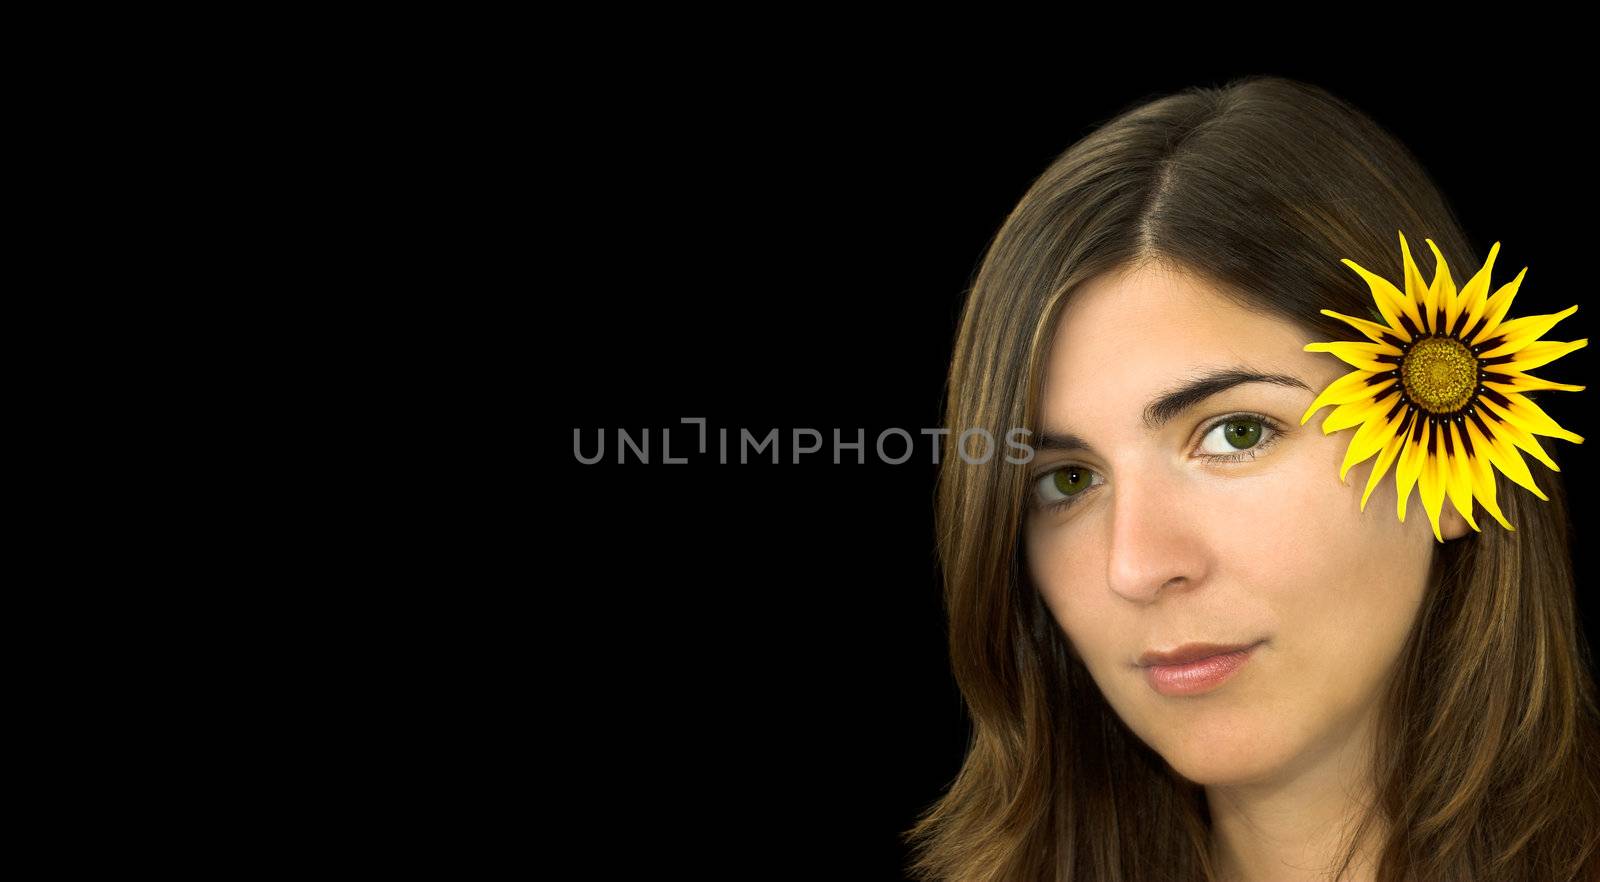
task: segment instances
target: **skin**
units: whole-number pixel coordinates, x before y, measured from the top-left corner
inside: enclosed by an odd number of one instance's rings
[[[1391,470],[1360,509],[1374,457],[1352,468],[1342,483],[1338,471],[1355,428],[1323,434],[1324,408],[1302,427],[1299,420],[1320,390],[1352,369],[1332,354],[1303,351],[1316,338],[1291,323],[1234,305],[1197,277],[1154,265],[1082,285],[1062,315],[1051,347],[1043,393],[1043,430],[1080,434],[1095,452],[1039,452],[1026,467],[1035,476],[1066,464],[1089,469],[1086,488],[1065,511],[1030,510],[1025,527],[1028,566],[1049,609],[1114,711],[1184,778],[1205,786],[1213,817],[1213,848],[1226,880],[1293,882],[1330,870],[1355,814],[1371,799],[1365,780],[1378,701],[1420,607],[1437,542],[1416,494],[1399,522]],[[1154,692],[1135,660],[1148,649],[1168,650],[1189,642],[1249,643],[1264,639],[1247,664],[1219,688],[1200,695],[1173,697]],[[1143,424],[1144,404],[1202,368],[1239,366],[1300,377],[1309,389],[1262,383],[1237,385],[1189,408],[1154,433]],[[1262,427],[1255,460],[1208,462],[1201,454],[1241,454],[1213,423],[1242,410],[1268,415],[1283,434]],[[1447,501],[1439,525],[1446,541],[1471,529]],[[1348,880],[1371,879],[1370,841]],[[1049,502],[1066,494],[1030,483]]]

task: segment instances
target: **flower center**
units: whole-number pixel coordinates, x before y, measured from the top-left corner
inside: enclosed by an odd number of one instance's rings
[[[1452,413],[1461,409],[1470,401],[1478,379],[1478,359],[1466,346],[1454,338],[1434,336],[1419,341],[1410,347],[1401,365],[1401,375],[1409,399],[1428,411],[1435,413]]]

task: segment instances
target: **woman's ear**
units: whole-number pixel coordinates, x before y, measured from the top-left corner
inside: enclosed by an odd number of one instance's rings
[[[1472,529],[1450,499],[1446,498],[1442,506],[1439,519],[1440,533],[1444,541],[1448,541],[1460,538]],[[1482,513],[1484,517],[1488,513]]]

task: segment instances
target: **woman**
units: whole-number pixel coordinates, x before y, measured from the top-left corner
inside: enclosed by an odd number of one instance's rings
[[[975,880],[1600,880],[1600,725],[1586,642],[1576,620],[1562,484],[1553,473],[1529,474],[1519,452],[1558,468],[1527,430],[1580,442],[1487,372],[1538,351],[1546,362],[1585,343],[1529,342],[1570,312],[1511,325],[1516,282],[1490,288],[1490,267],[1412,155],[1371,121],[1322,89],[1278,78],[1256,77],[1164,98],[1116,117],[1063,154],[1029,190],[992,243],[965,307],[950,377],[947,426],[1031,430],[1033,459],[942,456],[938,514],[953,667],[975,723],[969,754],[950,790],[909,832],[917,878]],[[1504,355],[1473,334],[1499,324],[1525,351]],[[1519,389],[1581,390],[1523,375]],[[1458,291],[1448,269],[1484,267]]]

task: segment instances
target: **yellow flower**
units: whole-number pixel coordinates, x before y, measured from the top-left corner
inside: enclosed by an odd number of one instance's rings
[[[1536,390],[1582,391],[1586,386],[1550,382],[1524,373],[1587,345],[1587,338],[1565,343],[1538,339],[1579,307],[1575,305],[1559,313],[1504,320],[1527,269],[1487,298],[1490,273],[1500,245],[1496,241],[1482,267],[1458,293],[1444,258],[1433,241],[1424,239],[1435,255],[1436,271],[1431,286],[1424,283],[1401,232],[1405,291],[1348,259],[1341,260],[1366,280],[1386,325],[1324,309],[1323,314],[1346,321],[1372,342],[1317,342],[1305,346],[1305,351],[1330,352],[1357,369],[1325,387],[1302,418],[1302,426],[1323,406],[1337,405],[1322,423],[1323,434],[1359,426],[1348,447],[1340,473],[1341,481],[1354,465],[1378,454],[1361,501],[1361,509],[1388,467],[1394,463],[1398,518],[1404,522],[1410,491],[1415,484],[1437,540],[1443,542],[1438,519],[1446,495],[1474,530],[1480,530],[1472,515],[1474,497],[1506,530],[1515,530],[1497,507],[1491,463],[1509,478],[1548,502],[1516,448],[1533,455],[1554,471],[1561,471],[1532,436],[1544,435],[1582,444],[1583,438],[1561,427],[1523,393]]]

